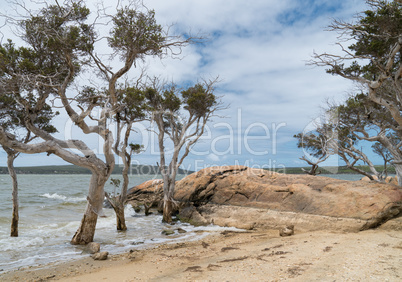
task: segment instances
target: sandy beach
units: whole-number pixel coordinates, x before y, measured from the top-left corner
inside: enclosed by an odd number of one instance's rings
[[[205,238],[199,241],[160,245],[151,249],[143,250],[133,250],[124,254],[111,256],[105,261],[95,261],[89,257],[81,260],[11,272],[0,275],[0,281],[170,281],[360,281],[402,281],[402,231],[376,229],[355,233],[337,233],[324,231],[303,233],[288,237],[280,237],[278,230],[256,230],[244,232],[225,231]]]

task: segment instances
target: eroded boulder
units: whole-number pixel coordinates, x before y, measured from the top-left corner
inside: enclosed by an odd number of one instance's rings
[[[192,174],[177,182],[174,197],[182,211],[186,210],[196,217],[201,216],[206,222],[226,226],[279,228],[289,224],[295,225],[295,230],[318,230],[322,229],[331,230],[356,231],[362,229],[375,227],[402,214],[402,189],[395,185],[375,182],[349,181],[319,176],[282,174],[260,169],[255,169],[243,166],[224,166],[204,169]],[[143,184],[145,193],[158,190],[149,184]],[[137,186],[134,190],[138,194],[141,189]]]

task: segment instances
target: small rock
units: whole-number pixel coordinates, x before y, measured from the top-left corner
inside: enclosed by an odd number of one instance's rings
[[[106,260],[108,258],[108,254],[110,253],[107,252],[100,252],[93,254],[91,257],[95,260]]]
[[[285,236],[289,236],[294,235],[294,225],[289,225],[285,227],[280,229],[279,232],[280,236],[284,237]]]
[[[92,242],[88,244],[87,247],[89,253],[92,254],[98,253],[100,250],[100,243],[98,243]]]
[[[179,231],[177,232],[180,233],[186,233],[187,231],[181,228],[179,228],[175,230]]]
[[[170,235],[174,234],[174,231],[172,230],[166,230],[168,229],[164,230],[160,233],[163,235],[169,236]]]

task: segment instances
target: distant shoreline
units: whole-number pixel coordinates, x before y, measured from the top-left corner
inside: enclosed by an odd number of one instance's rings
[[[64,174],[91,174],[90,170],[78,166],[72,165],[57,165],[55,166],[41,166],[19,167],[15,167],[16,173],[19,174]],[[158,166],[146,165],[132,165],[129,171],[129,175],[151,175],[160,174]],[[118,174],[122,174],[123,166],[116,165],[116,166],[112,174],[114,175]],[[0,167],[0,174],[8,174],[8,167]],[[178,174],[190,174],[194,172],[181,169],[179,169]]]
[[[318,168],[318,171],[321,171],[321,174],[360,174],[350,169],[345,166],[338,166],[340,167],[332,166],[324,166]],[[306,174],[302,169],[309,171],[311,167],[289,167],[285,168],[281,168],[271,169],[276,172],[280,172],[288,174]],[[366,172],[371,174],[371,172],[368,166],[364,165],[361,166],[358,166],[358,168]],[[388,174],[396,174],[395,169],[394,167],[390,166],[388,168]],[[383,170],[383,166],[381,165],[376,165],[375,167],[378,172],[382,172]]]
[[[65,174],[91,174],[90,170],[73,165],[57,165],[55,166],[39,166],[19,167],[15,167],[17,174]],[[158,166],[148,165],[133,165],[129,171],[129,175],[151,175],[160,174]],[[322,174],[359,174],[343,166],[338,167],[330,166],[325,166],[318,169],[322,171]],[[267,169],[278,172],[289,174],[305,174],[301,169],[309,170],[309,167],[289,167],[285,168]],[[115,168],[112,174],[114,175],[123,173],[122,172],[123,167],[118,165]],[[194,171],[179,169],[178,174],[185,174],[187,175],[193,173]],[[0,174],[8,174],[8,170],[7,167],[0,167]],[[388,169],[388,174],[396,174],[395,170],[391,165]],[[358,168],[370,173],[370,170],[368,166],[360,166]],[[384,166],[378,165],[376,167],[377,171],[382,171]]]

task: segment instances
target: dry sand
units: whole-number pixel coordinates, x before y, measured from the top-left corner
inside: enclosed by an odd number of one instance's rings
[[[116,281],[281,281],[402,281],[402,232],[378,229],[355,233],[312,232],[299,234],[289,237],[279,237],[278,230],[258,231],[251,231],[243,233],[225,232],[205,238],[200,241],[162,245],[152,249],[138,251],[109,257],[107,261],[95,261],[90,258],[43,268],[34,268],[23,271],[17,271],[0,275],[0,281]]]

